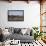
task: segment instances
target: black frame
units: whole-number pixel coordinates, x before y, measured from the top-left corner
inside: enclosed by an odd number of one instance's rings
[[[8,21],[24,21],[24,10],[8,10]],[[18,12],[16,11],[21,12],[22,12],[22,16],[20,15],[9,15],[9,11],[10,12],[13,11]]]

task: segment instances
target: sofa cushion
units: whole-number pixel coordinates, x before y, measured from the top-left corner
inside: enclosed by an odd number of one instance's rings
[[[23,35],[15,33],[15,34],[9,36],[10,39],[13,40],[11,39],[20,40],[20,42],[26,42],[27,42],[27,43],[32,41],[33,39],[34,41],[34,37],[32,36],[27,35]],[[23,41],[23,40],[24,40],[25,41]]]

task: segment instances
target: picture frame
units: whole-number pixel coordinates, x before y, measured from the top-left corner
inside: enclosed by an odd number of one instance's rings
[[[8,21],[24,21],[24,10],[8,10]]]

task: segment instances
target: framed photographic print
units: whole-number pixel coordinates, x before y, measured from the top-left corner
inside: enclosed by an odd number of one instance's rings
[[[24,10],[8,10],[8,21],[24,21]]]

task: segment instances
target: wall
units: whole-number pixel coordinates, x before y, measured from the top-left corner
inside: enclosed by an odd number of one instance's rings
[[[24,2],[20,1],[17,2],[16,0],[16,2],[14,1],[11,3],[3,1],[0,1],[0,27],[23,27],[21,28],[26,27],[30,27],[31,28],[33,26],[40,26],[40,4],[36,1],[32,2],[34,1],[29,2],[29,4],[27,4],[27,3],[23,1]],[[20,22],[13,21],[9,22],[11,21],[8,21],[8,10],[24,10],[24,21],[18,21]]]

